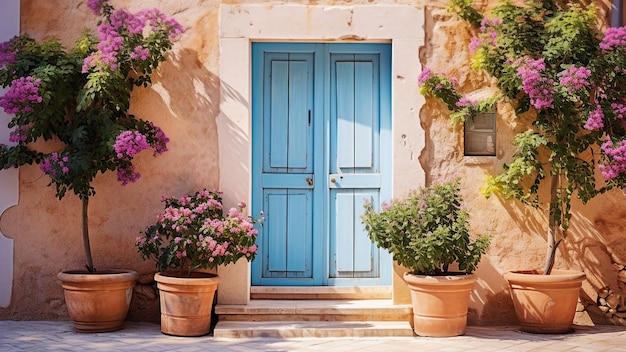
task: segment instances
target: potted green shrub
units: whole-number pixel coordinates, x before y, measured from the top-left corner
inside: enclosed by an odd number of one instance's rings
[[[134,155],[145,149],[152,148],[156,156],[166,151],[168,139],[159,127],[128,113],[132,88],[151,84],[150,75],[165,58],[165,54],[183,30],[175,20],[166,17],[156,9],[146,10],[133,14],[121,9],[116,10],[104,0],[88,0],[87,5],[99,17],[98,37],[88,34],[78,40],[73,50],[68,51],[55,39],[38,42],[26,36],[16,37],[0,45],[0,84],[8,89],[0,98],[0,107],[13,116],[8,125],[13,130],[10,135],[11,145],[0,145],[0,170],[30,164],[38,164],[42,172],[50,177],[50,185],[56,186],[56,197],[60,200],[70,191],[82,200],[82,238],[87,270],[71,270],[58,274],[64,289],[67,307],[76,329],[82,331],[112,331],[120,328],[128,310],[130,294],[138,274],[131,270],[96,270],[93,262],[89,235],[88,204],[95,191],[91,183],[100,172],[116,171],[121,184],[133,183],[140,177],[133,164]]]
[[[610,28],[603,32],[600,28],[595,6],[581,1],[528,1],[522,5],[506,2],[492,9],[490,17],[486,17],[471,7],[470,0],[452,0],[451,9],[475,27],[476,35],[469,45],[473,53],[472,68],[485,72],[495,78],[502,95],[482,102],[474,102],[462,95],[453,81],[444,75],[425,69],[420,78],[422,95],[440,98],[452,112],[451,117],[458,121],[470,119],[478,112],[492,109],[494,101],[503,100],[515,107],[515,123],[527,123],[527,128],[518,133],[513,142],[517,150],[498,175],[488,177],[483,193],[488,196],[495,193],[507,198],[516,199],[528,205],[539,207],[540,186],[545,184],[549,190],[549,199],[546,261],[543,269],[529,268],[504,274],[510,285],[517,317],[525,331],[543,333],[561,333],[570,331],[584,273],[576,270],[553,270],[557,248],[566,236],[571,217],[571,200],[575,196],[585,203],[608,190],[626,186],[625,130],[622,122],[626,109],[626,27]]]
[[[389,251],[397,263],[411,270],[403,276],[411,291],[413,310],[413,329],[418,336],[455,336],[464,334],[466,327],[469,295],[477,278],[473,273],[489,244],[489,236],[481,235],[472,241],[469,231],[469,214],[463,207],[463,200],[460,194],[460,179],[433,185],[413,191],[404,198],[381,204],[381,211],[376,211],[372,203],[365,202],[365,211],[361,218],[370,239],[380,247]],[[451,270],[454,265],[456,271]]]
[[[164,197],[165,210],[157,216],[157,222],[149,226],[136,240],[137,249],[144,260],[155,260],[157,272],[154,277],[160,294],[161,320],[161,330],[164,334],[180,336],[201,336],[209,333],[215,292],[220,281],[218,276],[202,269],[214,269],[219,265],[227,265],[243,258],[248,261],[253,260],[257,252],[256,239],[258,232],[254,225],[263,223],[264,217],[256,218],[244,215],[246,206],[244,202],[224,213],[221,192],[203,190],[179,198],[173,197]]]

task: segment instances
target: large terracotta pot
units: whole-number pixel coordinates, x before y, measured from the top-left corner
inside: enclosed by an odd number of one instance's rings
[[[161,322],[161,333],[178,336],[201,336],[209,333],[211,326],[211,317],[214,295],[220,281],[218,276],[213,274],[194,272],[188,277],[177,277],[171,274],[163,273],[154,274],[160,296]]]
[[[415,334],[422,336],[443,337],[464,335],[467,324],[467,316],[470,292],[472,291],[477,278],[474,274],[465,274],[441,276],[431,276],[413,275],[405,272],[404,279],[411,291],[413,310],[413,327]]]
[[[586,277],[583,272],[568,270],[553,270],[551,275],[542,275],[540,271],[528,270],[509,272],[504,275],[509,284],[516,315],[523,331],[534,333],[566,333],[571,331],[581,286]]]
[[[127,314],[132,296],[132,290],[139,275],[134,271],[119,269],[112,269],[91,273],[84,271],[66,271],[58,274],[58,278],[62,283],[64,291],[65,300],[70,317],[73,321],[75,330],[82,332],[109,332],[121,329]]]

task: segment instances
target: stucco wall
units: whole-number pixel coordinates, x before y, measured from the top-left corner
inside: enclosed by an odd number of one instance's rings
[[[304,1],[164,0],[156,4],[162,11],[175,17],[187,30],[168,59],[155,74],[153,87],[137,91],[132,100],[133,113],[162,127],[171,140],[168,152],[156,159],[148,153],[139,157],[137,166],[143,177],[136,183],[121,187],[113,174],[99,176],[94,184],[97,194],[91,201],[90,216],[95,266],[100,267],[122,267],[136,270],[144,275],[143,282],[149,283],[154,264],[140,261],[133,244],[137,233],[152,221],[161,208],[160,195],[179,195],[203,187],[219,187],[229,175],[226,169],[219,171],[221,138],[228,134],[218,135],[220,104],[230,98],[220,75],[219,17],[220,3],[231,5],[260,3],[270,7],[288,3],[321,6],[373,6],[371,0],[345,1],[318,0]],[[487,232],[492,234],[492,244],[477,272],[480,278],[471,301],[470,324],[506,324],[515,322],[508,291],[501,274],[512,269],[542,267],[545,251],[546,218],[544,214],[494,197],[486,200],[477,193],[486,172],[497,172],[513,151],[509,143],[514,133],[525,126],[512,120],[505,105],[499,106],[497,157],[463,157],[461,130],[450,125],[444,105],[417,97],[419,118],[412,129],[410,124],[404,125],[407,145],[425,146],[420,150],[412,151],[423,173],[394,175],[394,191],[398,197],[405,189],[457,175],[462,177],[463,191],[474,233]],[[68,319],[56,274],[61,270],[82,267],[83,261],[80,240],[80,202],[72,195],[60,202],[54,198],[54,191],[37,166],[20,168],[19,204],[5,211],[0,220],[0,231],[15,241],[13,300],[7,308],[0,308],[0,319]],[[599,293],[622,305],[626,290],[622,269],[626,261],[626,245],[623,240],[624,212],[619,205],[624,199],[624,193],[617,191],[594,200],[586,206],[575,205],[569,240],[559,250],[557,267],[583,269],[589,276],[583,287],[583,302],[589,314],[580,314],[577,322],[607,322],[597,303]],[[444,10],[448,1],[406,0],[375,1],[381,5],[410,5],[424,12],[426,44],[412,61],[414,65],[451,73],[458,77],[463,90],[470,92],[486,78],[468,70],[469,54],[467,47],[472,34],[469,27]],[[70,47],[85,26],[95,28],[93,17],[82,0],[21,0],[21,31],[39,39],[56,36]],[[153,292],[149,286],[140,288],[131,307],[131,319],[151,320],[156,318]],[[116,7],[127,6],[131,10],[156,6],[152,1],[111,0]],[[242,185],[241,194],[225,194],[227,205],[236,203],[251,185]],[[473,2],[484,9],[495,5],[497,0]],[[598,2],[601,14],[607,13],[609,1]],[[613,318],[612,323],[621,323],[621,319]],[[393,131],[401,137],[403,131]],[[416,80],[417,76],[402,79]]]

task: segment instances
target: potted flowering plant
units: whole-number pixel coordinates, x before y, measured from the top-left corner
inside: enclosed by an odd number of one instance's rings
[[[225,215],[223,210],[222,195],[219,191],[209,191],[205,189],[182,197],[164,197],[165,210],[157,216],[157,222],[149,226],[136,240],[138,251],[144,260],[150,259],[155,260],[158,272],[154,275],[160,292],[161,312],[161,331],[166,334],[180,336],[200,336],[209,333],[211,325],[211,316],[214,295],[219,283],[219,277],[214,274],[203,272],[202,269],[213,269],[220,265],[227,265],[244,258],[248,261],[253,260],[257,252],[256,239],[258,232],[254,224],[261,224],[264,219],[244,215],[246,204],[242,201],[237,208],[231,208]]]
[[[433,185],[413,191],[403,199],[397,199],[388,204],[383,202],[381,211],[376,211],[370,201],[364,204],[365,210],[361,218],[370,239],[380,247],[389,251],[397,263],[412,270],[403,276],[411,291],[414,315],[413,326],[415,333],[422,336],[455,336],[464,334],[467,322],[467,313],[470,293],[477,278],[472,274],[489,244],[489,236],[482,234],[472,241],[469,232],[469,214],[463,207],[463,200],[460,194],[460,178],[456,180]],[[458,271],[450,270],[453,263],[458,267]]]
[[[477,34],[468,46],[473,54],[472,67],[483,71],[494,77],[502,94],[483,102],[473,102],[458,92],[458,86],[445,75],[425,69],[419,79],[422,94],[442,100],[452,112],[451,117],[464,121],[471,118],[478,112],[490,110],[496,100],[506,100],[515,107],[514,119],[520,123],[530,120],[526,130],[519,132],[513,141],[517,150],[499,175],[489,176],[482,191],[486,196],[495,193],[539,208],[540,185],[546,184],[549,190],[548,204],[547,253],[543,270],[525,270],[504,274],[509,283],[518,319],[526,331],[544,333],[562,333],[570,330],[581,285],[586,276],[583,272],[570,270],[553,270],[556,251],[566,236],[571,217],[571,200],[574,195],[584,203],[613,188],[623,188],[626,184],[624,113],[626,109],[626,44],[626,27],[607,29],[604,33],[598,26],[595,5],[577,1],[527,1],[523,6],[507,2],[493,9],[489,19],[472,8],[470,0],[452,0],[451,7],[460,17],[475,26]]]
[[[126,270],[116,271],[96,270],[93,263],[89,235],[88,210],[89,201],[95,193],[92,183],[97,174],[115,170],[122,185],[138,180],[139,176],[133,165],[134,156],[143,149],[153,148],[155,157],[166,151],[168,139],[159,127],[128,113],[132,88],[151,84],[150,75],[165,58],[165,54],[183,30],[175,20],[168,18],[156,9],[146,10],[133,14],[121,9],[116,10],[104,0],[89,0],[87,6],[100,18],[97,37],[87,34],[77,41],[74,49],[68,51],[55,39],[38,42],[26,36],[17,37],[0,44],[0,84],[8,89],[0,99],[0,107],[14,116],[7,125],[14,130],[10,134],[11,145],[0,145],[0,169],[36,163],[56,188],[56,197],[60,200],[71,190],[82,202],[82,235],[87,271],[77,270],[60,273],[69,312],[76,329],[83,331],[112,331],[120,328],[128,310],[128,295],[137,277],[137,272]],[[103,296],[95,296],[98,291],[86,285],[105,285],[108,281],[115,287],[106,289]],[[78,302],[77,298],[86,298],[87,302]]]

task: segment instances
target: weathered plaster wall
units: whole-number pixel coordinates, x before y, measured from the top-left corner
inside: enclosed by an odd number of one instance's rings
[[[162,127],[171,140],[169,152],[155,159],[148,153],[140,156],[138,167],[143,176],[137,183],[121,187],[112,174],[101,176],[95,182],[97,194],[91,202],[90,217],[96,266],[132,268],[145,275],[131,308],[131,319],[157,320],[154,292],[149,285],[153,264],[141,261],[133,245],[137,233],[152,221],[161,208],[160,195],[178,195],[203,187],[219,187],[221,178],[228,177],[226,170],[220,171],[218,125],[219,107],[226,91],[219,78],[219,4],[261,3],[271,7],[283,4],[333,5],[350,6],[380,4],[398,4],[411,5],[424,11],[426,43],[413,64],[450,73],[458,78],[463,90],[468,92],[481,85],[485,77],[469,71],[467,45],[472,35],[471,29],[445,10],[448,1],[406,0],[373,1],[369,0],[312,0],[308,1],[164,0],[157,3],[150,1],[111,0],[114,6],[128,6],[130,10],[158,6],[162,11],[175,17],[187,30],[181,41],[177,43],[169,59],[156,73],[153,86],[149,89],[137,91],[132,100],[133,113],[153,121]],[[493,197],[487,200],[476,193],[486,173],[497,172],[513,153],[509,143],[515,132],[525,128],[522,121],[513,121],[507,105],[498,106],[498,137],[496,157],[463,157],[461,130],[453,127],[447,119],[445,106],[427,99],[414,126],[424,130],[425,148],[416,152],[425,175],[397,175],[398,189],[408,188],[458,175],[463,178],[463,193],[470,213],[473,232],[491,232],[494,241],[477,272],[480,278],[471,303],[470,324],[503,324],[516,322],[502,273],[513,269],[542,267],[545,250],[545,214]],[[68,319],[56,274],[61,270],[83,266],[79,220],[80,204],[74,196],[68,196],[60,202],[54,198],[54,190],[46,186],[48,182],[36,166],[20,168],[20,203],[1,215],[0,230],[15,241],[13,300],[8,308],[0,308],[0,319]],[[581,268],[589,276],[583,287],[583,304],[589,314],[579,314],[578,323],[607,322],[604,315],[610,313],[612,323],[620,323],[619,314],[624,310],[626,249],[623,239],[624,211],[619,206],[625,195],[617,191],[594,200],[586,206],[575,205],[570,238],[559,250],[558,268]],[[93,28],[95,23],[83,0],[21,0],[21,31],[39,39],[57,36],[69,47],[85,26]],[[486,9],[495,5],[497,0],[474,1],[476,6]],[[606,15],[610,0],[598,1],[601,13]],[[408,143],[423,142],[411,140],[413,131],[407,131]],[[227,202],[237,202],[236,196],[227,195]],[[607,303],[602,309],[596,302]],[[414,81],[418,77],[403,77]]]

